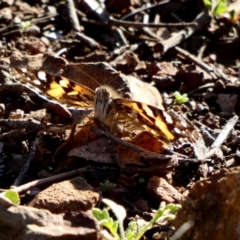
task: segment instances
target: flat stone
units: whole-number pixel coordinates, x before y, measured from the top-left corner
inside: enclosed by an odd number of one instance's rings
[[[167,203],[179,202],[181,197],[181,194],[171,185],[163,178],[160,178],[156,176],[154,176],[150,178],[147,184],[147,191],[158,200],[161,201],[163,201]]]
[[[80,177],[77,177],[72,179],[57,183],[54,184],[37,194],[33,200],[29,204],[31,207],[47,209],[54,213],[62,213],[72,211],[78,212],[82,211],[86,211],[95,207],[100,197],[98,192],[94,191],[94,189],[87,183],[85,179]]]

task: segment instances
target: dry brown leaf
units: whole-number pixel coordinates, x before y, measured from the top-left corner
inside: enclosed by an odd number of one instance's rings
[[[107,85],[118,91],[123,97],[128,98],[148,104],[163,109],[161,96],[157,89],[149,84],[143,82],[136,78],[132,76],[127,76],[123,74],[120,74],[115,70],[108,64],[104,62],[98,63],[77,63],[79,64],[68,63],[67,60],[60,57],[53,53],[48,53],[31,56],[23,56],[18,53],[16,53],[11,56],[10,61],[10,67],[15,68],[23,68],[35,70],[44,71],[48,73],[65,77],[75,82],[86,86],[95,91],[96,88],[102,85]]]

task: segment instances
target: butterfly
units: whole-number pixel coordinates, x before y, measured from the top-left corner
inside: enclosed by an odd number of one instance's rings
[[[167,149],[172,147],[178,148],[186,144],[193,144],[199,139],[199,133],[193,126],[183,119],[171,113],[148,104],[124,98],[112,88],[106,85],[96,88],[95,91],[83,85],[74,82],[67,78],[61,76],[57,76],[46,73],[44,77],[40,77],[40,72],[28,70],[24,73],[26,77],[17,77],[24,83],[31,81],[32,84],[41,78],[46,83],[35,84],[36,88],[39,88],[49,96],[63,103],[65,103],[73,107],[78,107],[87,109],[91,108],[93,111],[94,118],[106,126],[111,129],[118,127],[119,119],[124,119],[140,126],[162,142],[162,146]],[[23,73],[21,69],[13,69],[13,74],[16,76]]]

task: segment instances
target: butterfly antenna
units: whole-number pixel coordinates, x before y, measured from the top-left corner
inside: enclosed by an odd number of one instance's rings
[[[109,84],[115,80],[119,77],[120,77],[121,71],[116,72],[113,74],[117,74],[106,84]]]
[[[78,68],[82,73],[92,80],[99,86],[101,86],[101,84],[94,78],[87,73],[82,70],[83,69]],[[107,84],[111,83],[113,81],[119,77],[121,73],[119,70],[118,72],[114,72],[114,74],[116,74]]]
[[[81,72],[86,76],[92,80],[99,86],[100,86],[100,83],[94,78],[87,73],[83,71],[83,70],[78,67],[77,67],[80,72]]]

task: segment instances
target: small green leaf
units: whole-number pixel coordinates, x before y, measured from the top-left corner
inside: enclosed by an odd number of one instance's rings
[[[178,92],[176,92],[173,94],[175,98],[175,103],[177,104],[181,104],[185,103],[189,101],[189,97],[188,99],[187,94],[181,94]]]
[[[143,178],[139,178],[138,183],[140,184],[145,183],[145,179]]]
[[[100,222],[101,225],[107,228],[116,239],[120,239],[119,238],[117,231],[119,225],[118,221],[113,221],[113,219],[111,218],[109,218],[108,221],[104,221]]]
[[[136,222],[135,221],[131,221],[130,223],[129,221],[128,227],[126,231],[126,238],[129,240],[135,239],[132,237],[135,237],[137,235],[138,231],[138,227]]]
[[[100,185],[102,189],[103,192],[105,192],[112,189],[116,187],[116,184],[111,182],[108,180],[107,179],[104,183],[100,183]]]
[[[107,210],[107,209],[104,208],[102,211],[102,218],[105,219],[109,219],[110,218],[109,213]]]
[[[123,224],[123,220],[124,220],[126,216],[126,212],[125,208],[120,205],[116,204],[116,203],[109,199],[103,199],[102,202],[107,205],[107,206],[111,208],[112,211],[116,217],[117,220],[119,224],[119,231],[120,237],[122,240],[126,240],[125,235]]]
[[[7,190],[7,191],[3,193],[3,196],[8,199],[13,203],[16,204],[20,204],[20,200],[18,192],[17,192],[13,190]]]
[[[26,30],[29,26],[30,28],[31,22],[30,21],[23,21],[22,20],[21,25],[22,30]]]
[[[163,202],[162,202],[159,209],[158,210],[154,216],[148,224],[146,225],[141,229],[139,231],[137,234],[138,235],[134,237],[134,240],[139,240],[150,227],[157,222],[158,219],[163,216],[164,213],[169,214],[170,211],[175,211],[175,210],[180,208],[180,205],[176,204],[171,204],[167,205]]]
[[[168,204],[167,206],[166,204],[165,210],[168,209],[169,209],[171,214],[176,214],[177,212],[181,207],[181,205],[179,204]]]
[[[110,219],[109,218],[109,214],[107,210],[105,209],[102,210],[98,208],[93,208],[92,211],[93,216],[99,221],[106,220]]]
[[[229,13],[232,20],[234,20],[237,16],[237,14],[235,10],[231,10]]]
[[[92,212],[93,216],[97,219],[100,225],[108,229],[115,238],[116,239],[120,239],[118,234],[117,232],[119,224],[119,222],[117,221],[113,221],[113,220],[109,215],[108,211],[104,208],[105,209],[101,210],[97,208],[93,208]]]
[[[108,227],[106,228],[111,229],[113,225],[113,220],[111,217],[110,219],[102,221],[101,222],[100,224],[103,226]]]
[[[98,220],[101,220],[102,215],[101,214],[102,210],[101,212],[101,209],[97,208],[93,208],[92,211],[93,216]]]
[[[225,0],[220,0],[214,9],[213,12],[214,15],[218,16],[226,12],[227,12],[227,1]]]
[[[207,10],[210,10],[211,12],[212,6],[212,0],[203,0],[204,5],[209,9]]]
[[[119,225],[118,221],[114,221],[112,225],[113,230],[116,232],[117,232],[118,226]]]

